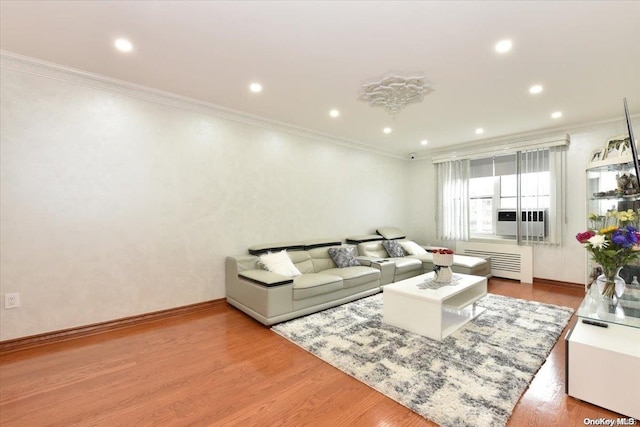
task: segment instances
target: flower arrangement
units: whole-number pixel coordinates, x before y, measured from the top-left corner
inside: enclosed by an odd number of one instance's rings
[[[445,248],[435,249],[434,253],[445,254],[454,254],[454,251],[450,249]]]
[[[433,262],[435,266],[443,266],[447,267],[453,265],[453,257],[454,251],[446,248],[442,248],[440,249],[436,249],[433,253]]]
[[[628,221],[621,218],[628,218],[627,212],[616,213],[618,220],[622,225],[611,225],[596,231],[591,229],[577,234],[576,238],[580,243],[585,244],[585,248],[590,252],[594,260],[602,267],[606,282],[602,295],[610,298],[614,295],[615,287],[615,278],[620,268],[625,265],[637,260],[640,255],[640,247],[637,246],[640,241],[640,234],[636,228],[632,225],[627,225]]]

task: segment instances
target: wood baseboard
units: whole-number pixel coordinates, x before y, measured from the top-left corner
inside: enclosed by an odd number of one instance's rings
[[[217,299],[199,303],[143,314],[87,325],[35,335],[10,340],[0,341],[0,354],[4,354],[12,352],[45,345],[79,338],[94,335],[141,324],[212,309],[213,307],[226,301],[225,299]]]
[[[547,285],[567,287],[568,286],[574,288],[580,288],[584,289],[584,284],[569,282],[559,281],[550,279],[536,278],[534,276],[534,283]]]

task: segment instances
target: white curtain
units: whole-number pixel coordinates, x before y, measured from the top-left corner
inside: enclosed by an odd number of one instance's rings
[[[469,159],[463,160],[453,160],[436,164],[437,178],[437,207],[436,230],[437,238],[441,240],[468,240],[469,236],[469,213],[468,204],[469,196],[468,192],[469,180]]]
[[[525,222],[522,227],[517,227],[521,232],[518,236],[518,244],[550,244],[554,245],[561,244],[562,228],[565,217],[565,203],[566,147],[562,146],[522,151],[519,156],[519,212],[538,212],[542,210],[546,216],[544,222],[547,229],[544,237],[537,233],[534,227],[534,222]],[[544,178],[542,174],[548,172],[548,179]],[[543,202],[547,197],[548,201]]]

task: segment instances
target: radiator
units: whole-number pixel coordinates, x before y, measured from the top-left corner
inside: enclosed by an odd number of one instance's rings
[[[524,283],[533,283],[533,248],[530,246],[523,246],[507,244],[476,242],[457,242],[456,248],[456,252],[462,255],[477,256],[491,256],[491,272],[492,276],[519,280]]]

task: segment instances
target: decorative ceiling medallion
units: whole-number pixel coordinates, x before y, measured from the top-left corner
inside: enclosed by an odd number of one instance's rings
[[[410,77],[406,77],[391,75],[380,80],[369,83],[363,85],[358,99],[362,101],[367,102],[372,106],[380,106],[394,117],[402,108],[411,103],[422,102],[424,97],[435,90],[432,84],[426,80],[425,76]]]

